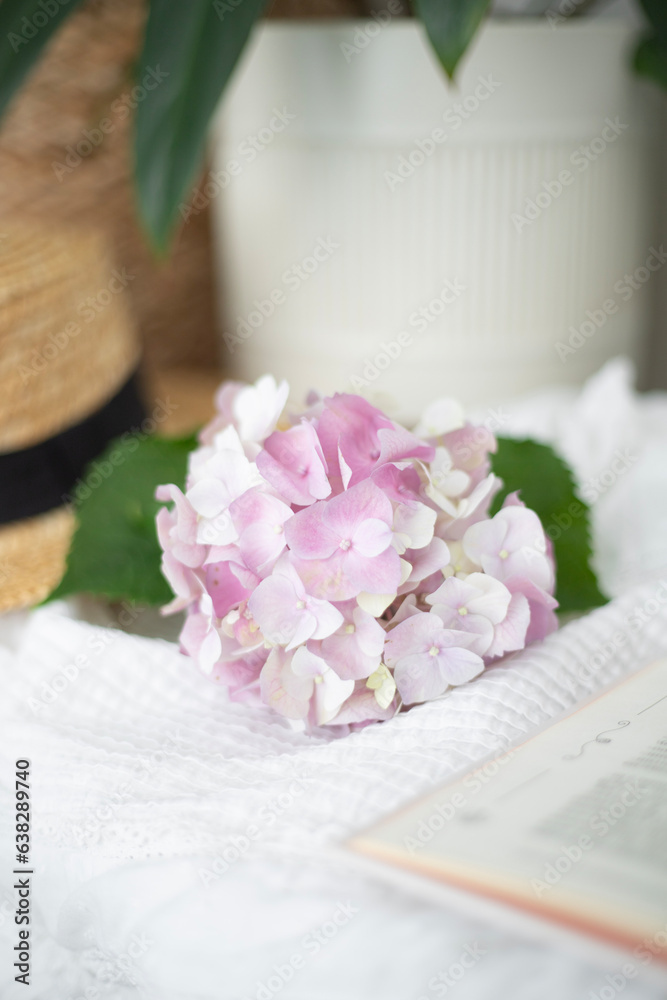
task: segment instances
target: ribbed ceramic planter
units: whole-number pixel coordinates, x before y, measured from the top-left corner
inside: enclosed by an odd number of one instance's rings
[[[289,379],[296,397],[309,389],[359,391],[406,420],[414,416],[430,398],[451,393],[468,403],[486,402],[555,381],[580,382],[614,353],[640,354],[649,298],[640,279],[626,280],[651,256],[651,87],[634,78],[627,64],[633,41],[630,30],[618,22],[585,22],[552,28],[545,20],[488,24],[467,57],[456,87],[448,87],[418,22],[400,19],[385,26],[372,22],[266,23],[258,30],[214,127],[215,160],[208,190],[215,207],[225,357],[238,377],[253,379],[267,370]]]

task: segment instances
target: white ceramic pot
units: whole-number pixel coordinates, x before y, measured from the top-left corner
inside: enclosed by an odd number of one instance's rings
[[[215,210],[224,355],[235,376],[252,380],[267,371],[289,379],[296,399],[313,386],[326,391],[358,391],[405,419],[413,418],[430,398],[452,393],[467,403],[488,402],[556,381],[579,382],[619,351],[638,359],[647,321],[648,296],[643,278],[652,271],[650,163],[654,96],[650,86],[635,79],[628,67],[633,33],[619,22],[581,22],[553,28],[545,21],[489,22],[468,54],[456,87],[448,86],[418,23],[403,19],[384,25],[372,22],[263,23],[215,120],[213,172],[206,189]]]

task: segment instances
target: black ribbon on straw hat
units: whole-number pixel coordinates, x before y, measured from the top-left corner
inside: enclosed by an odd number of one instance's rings
[[[68,494],[91,461],[100,455],[111,441],[124,433],[138,431],[146,415],[137,390],[136,374],[133,373],[118,392],[104,405],[79,423],[64,430],[50,438],[24,449],[0,454],[0,525],[39,515],[62,505],[69,499]]]

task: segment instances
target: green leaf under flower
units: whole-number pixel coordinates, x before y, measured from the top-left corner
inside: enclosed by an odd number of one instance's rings
[[[73,538],[64,577],[49,599],[56,599],[79,593],[88,593],[114,600],[127,599],[150,605],[162,605],[172,599],[173,595],[160,570],[161,552],[156,533],[155,517],[160,505],[154,498],[156,486],[166,483],[183,483],[186,475],[188,453],[196,446],[195,438],[174,439],[148,438],[140,439],[127,435],[116,441],[89,467],[75,490],[78,525]]]
[[[498,441],[498,451],[492,458],[492,469],[504,481],[503,489],[495,499],[492,509],[493,514],[500,508],[507,494],[518,491],[523,502],[537,513],[548,536],[552,540],[556,565],[556,595],[562,612],[584,611],[605,604],[608,600],[601,591],[590,563],[592,553],[590,539],[590,508],[577,494],[572,474],[568,466],[550,446],[531,440],[517,440],[500,437]]]
[[[66,573],[50,599],[86,592],[113,600],[126,599],[153,606],[167,603],[173,595],[160,570],[161,552],[156,535],[155,517],[160,505],[153,497],[158,484],[185,482],[188,454],[197,445],[194,437],[175,439],[147,438],[142,440],[127,437],[114,443],[90,466],[75,492],[78,525],[71,546]],[[493,470],[505,483],[493,506],[492,513],[497,512],[508,493],[518,490],[523,501],[537,513],[553,542],[557,569],[556,595],[562,612],[582,611],[607,603],[590,566],[590,509],[578,496],[569,466],[548,446],[531,440],[498,439],[498,451],[493,457]]]

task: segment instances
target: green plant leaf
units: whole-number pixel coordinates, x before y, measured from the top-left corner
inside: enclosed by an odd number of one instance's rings
[[[102,455],[92,463],[75,489],[78,525],[73,538],[64,577],[49,599],[55,599],[82,592],[103,596],[112,600],[127,599],[156,606],[167,602],[174,596],[160,571],[161,552],[156,533],[155,516],[160,506],[154,498],[156,486],[166,483],[184,483],[188,454],[196,445],[195,438],[177,439],[146,438],[142,440],[126,435],[112,443]]]
[[[138,104],[135,129],[136,178],[140,212],[151,242],[161,252],[165,251],[179,215],[179,209],[188,195],[201,168],[210,119],[254,24],[267,0],[151,0],[143,50],[136,72],[138,83],[150,72],[160,79]]]
[[[667,45],[667,6],[663,0],[639,0],[640,5],[643,9],[646,16],[654,31],[664,45]]]
[[[498,451],[492,458],[492,469],[503,480],[504,486],[494,502],[491,513],[497,512],[508,493],[519,490],[522,501],[537,513],[548,536],[552,539],[556,564],[556,595],[562,612],[583,611],[606,603],[607,599],[600,590],[594,573],[589,564],[591,554],[590,535],[590,507],[577,496],[571,471],[565,462],[548,446],[534,441],[498,438]]]
[[[42,0],[4,0],[0,5],[0,90],[0,115],[2,115],[14,94],[38,59],[44,47],[63,22],[82,1],[70,0],[64,7],[56,0],[52,3]]]
[[[667,45],[662,44],[657,35],[653,35],[640,41],[634,54],[633,66],[637,73],[647,77],[667,89]]]
[[[664,0],[640,0],[640,4],[652,29],[652,33],[640,40],[635,53],[633,63],[635,70],[642,75],[646,76],[667,89],[667,5]]]
[[[431,43],[449,78],[453,78],[457,66],[473,38],[490,6],[490,0],[413,0],[414,11],[423,23]]]

